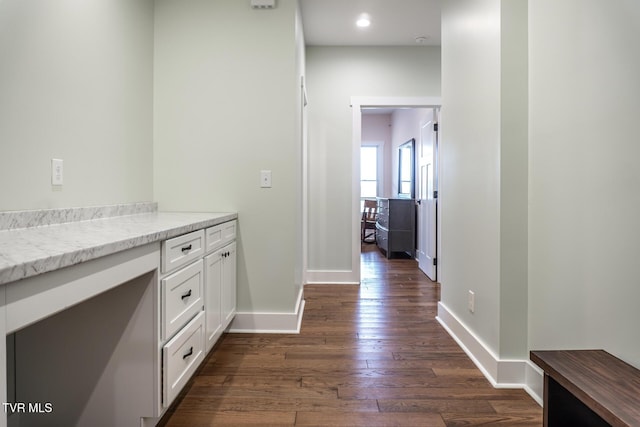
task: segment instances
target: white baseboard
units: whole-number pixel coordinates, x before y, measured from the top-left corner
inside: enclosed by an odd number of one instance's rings
[[[306,284],[360,284],[360,279],[359,274],[354,273],[352,270],[308,270],[306,274]]]
[[[534,364],[528,360],[512,360],[500,359],[441,302],[439,302],[437,320],[460,346],[495,388],[523,388],[538,403],[542,406],[543,382],[543,372]]]
[[[237,312],[227,331],[234,333],[277,333],[298,334],[300,330],[305,304],[303,293],[303,289],[301,288],[298,295],[295,309],[293,313],[267,313],[245,312]]]

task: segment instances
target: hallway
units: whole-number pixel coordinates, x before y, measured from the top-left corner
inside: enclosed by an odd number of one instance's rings
[[[542,426],[542,409],[522,390],[494,389],[435,319],[439,287],[422,275],[413,259],[386,260],[373,245],[364,245],[362,256],[362,285],[311,285],[305,287],[306,306],[300,335],[227,334],[214,349],[184,393],[180,402],[160,423],[168,426],[279,425],[322,426],[450,426],[495,425]]]

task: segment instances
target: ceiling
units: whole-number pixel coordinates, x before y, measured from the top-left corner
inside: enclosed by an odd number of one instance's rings
[[[440,46],[440,7],[442,0],[300,0],[306,45],[341,46]],[[362,13],[370,15],[371,25],[366,28],[357,28],[355,22]],[[420,42],[415,41],[419,36],[427,39]]]

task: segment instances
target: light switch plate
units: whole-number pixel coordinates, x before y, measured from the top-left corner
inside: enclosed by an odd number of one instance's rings
[[[255,9],[271,9],[275,8],[275,0],[251,0],[251,7]]]
[[[51,184],[54,186],[63,186],[63,159],[51,159]]]

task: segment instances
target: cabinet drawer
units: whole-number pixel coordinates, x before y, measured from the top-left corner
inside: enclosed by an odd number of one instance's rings
[[[204,230],[199,230],[167,240],[162,243],[161,267],[163,274],[185,265],[203,255],[205,242],[204,234]]]
[[[203,308],[203,261],[202,259],[185,268],[169,276],[162,280],[162,339],[165,340],[170,337],[192,318],[196,314]]]
[[[209,252],[219,248],[236,239],[236,227],[237,221],[233,220],[209,228],[205,230],[206,240],[206,252]]]
[[[194,373],[200,364],[204,359],[204,312],[202,311],[190,322],[171,340],[163,347],[162,359],[163,367],[163,406],[168,407]]]
[[[388,251],[389,247],[388,232],[387,230],[379,226],[377,226],[376,235],[376,242],[378,247],[386,251]]]
[[[387,228],[389,227],[389,220],[387,215],[383,215],[380,213],[379,212],[377,219],[377,224],[382,227]]]

